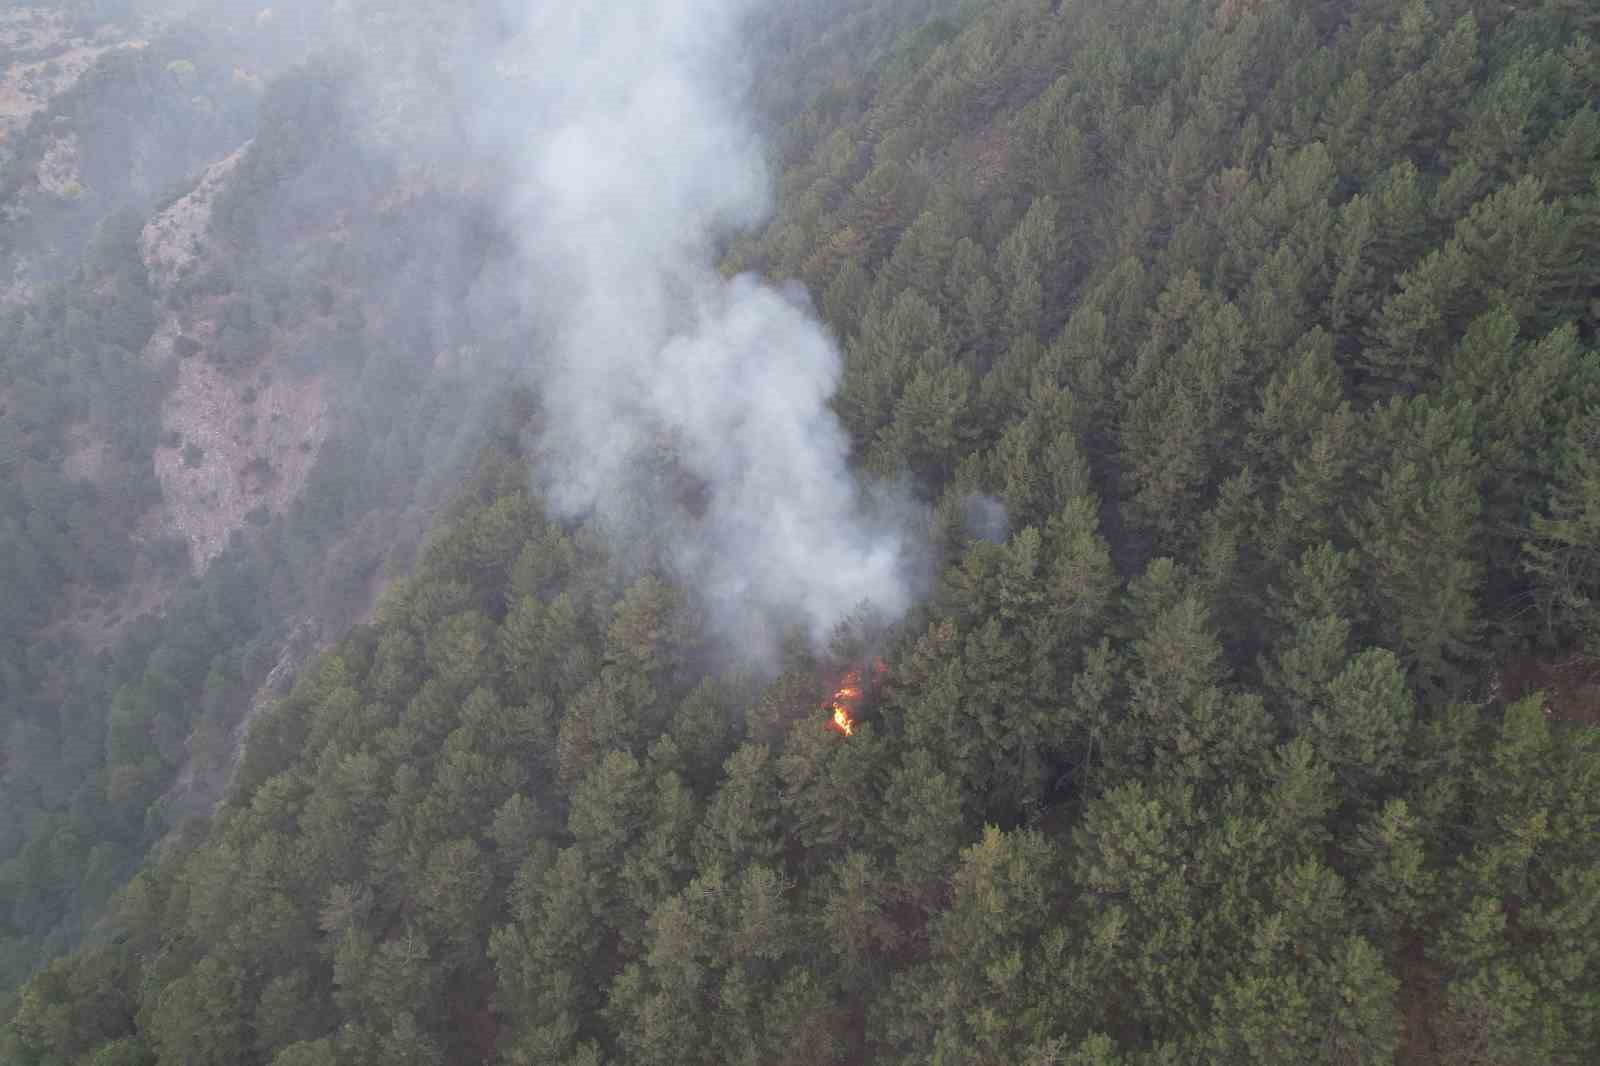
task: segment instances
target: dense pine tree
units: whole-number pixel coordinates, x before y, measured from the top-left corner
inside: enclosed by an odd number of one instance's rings
[[[862,469],[910,484],[935,515],[938,580],[927,600],[882,634],[842,629],[835,650],[791,649],[777,677],[748,673],[709,644],[694,594],[661,573],[614,574],[594,528],[552,521],[527,486],[522,401],[486,449],[413,576],[254,724],[228,802],[164,848],[117,898],[99,942],[39,971],[19,996],[5,1052],[21,1063],[857,1063],[1582,1063],[1600,1046],[1600,752],[1591,675],[1540,694],[1518,679],[1556,662],[1586,672],[1598,640],[1600,139],[1593,17],[1581,3],[1008,0],[992,4],[862,3],[823,4],[832,31],[882,17],[884,51],[779,106],[777,217],[730,246],[726,265],[804,282],[847,355],[836,407]],[[107,789],[138,808],[190,723],[161,717],[207,679],[212,655],[164,650],[112,688],[87,679],[81,700],[109,699]],[[95,890],[94,855],[41,835],[3,869],[0,921],[22,929],[46,907],[35,868]],[[827,701],[840,673],[882,655],[849,737],[829,727]],[[0,540],[53,562],[52,536],[0,524]],[[997,503],[1006,524],[978,531],[970,516]],[[25,470],[30,500],[63,490]],[[0,413],[0,462],[19,429]]]

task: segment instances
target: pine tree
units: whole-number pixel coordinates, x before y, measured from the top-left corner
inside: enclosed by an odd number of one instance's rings
[[[1545,639],[1559,645],[1571,643],[1581,648],[1596,643],[1595,618],[1592,601],[1600,581],[1600,499],[1600,418],[1590,411],[1574,430],[1571,450],[1561,481],[1555,488],[1546,513],[1533,516],[1530,533],[1522,543],[1523,565],[1535,581],[1535,595]]]

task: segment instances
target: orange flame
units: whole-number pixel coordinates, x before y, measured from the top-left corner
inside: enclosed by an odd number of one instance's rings
[[[833,727],[846,736],[853,736],[854,728],[853,712],[861,697],[860,671],[851,671],[845,675],[831,700],[832,719]]]
[[[829,703],[832,716],[831,726],[845,736],[853,736],[855,724],[854,713],[863,696],[862,670],[850,670],[843,676]],[[881,678],[888,668],[879,658],[874,664],[874,678]]]
[[[848,709],[839,705],[835,705],[832,719],[834,727],[847,737],[853,735],[854,729],[854,722]]]

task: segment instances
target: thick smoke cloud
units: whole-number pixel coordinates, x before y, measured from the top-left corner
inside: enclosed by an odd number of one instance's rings
[[[540,0],[281,0],[270,7],[248,0],[143,0],[190,10],[211,25],[238,25],[264,56],[288,41],[358,60],[366,75],[357,89],[361,154],[497,203],[519,246],[517,262],[470,280],[465,305],[438,309],[441,321],[464,316],[487,333],[530,333],[541,338],[522,369],[541,402],[534,480],[560,516],[600,527],[623,571],[660,566],[697,592],[726,645],[747,657],[771,662],[781,635],[795,625],[816,645],[865,603],[879,616],[898,616],[918,594],[925,520],[906,494],[858,482],[848,467],[848,440],[828,405],[841,377],[841,350],[814,316],[805,292],[718,273],[719,250],[732,234],[760,224],[772,210],[773,183],[748,100],[757,74],[744,34],[763,0],[614,0],[593,4]],[[487,313],[505,319],[504,331],[483,321]],[[443,297],[416,290],[422,304]]]
[[[514,32],[500,47],[490,75],[460,98],[475,100],[474,136],[511,168],[515,220],[555,345],[533,368],[545,415],[538,478],[557,509],[568,516],[592,516],[624,540],[646,539],[658,557],[704,594],[714,621],[749,655],[771,652],[781,626],[799,623],[815,641],[865,601],[882,614],[900,614],[912,599],[909,508],[887,491],[866,492],[848,470],[847,439],[828,405],[842,371],[840,350],[811,312],[803,294],[774,288],[751,277],[724,279],[716,269],[717,243],[733,230],[754,225],[770,210],[771,182],[752,120],[737,104],[750,72],[741,59],[739,32],[746,0],[614,0],[596,5],[541,3],[503,11]]]

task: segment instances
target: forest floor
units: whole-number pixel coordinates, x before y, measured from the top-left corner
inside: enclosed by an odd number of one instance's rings
[[[1560,656],[1521,656],[1508,661],[1498,674],[1499,698],[1509,703],[1539,690],[1546,695],[1546,715],[1552,718],[1593,726],[1600,725],[1600,661],[1579,649]]]

